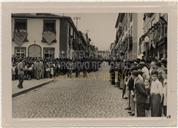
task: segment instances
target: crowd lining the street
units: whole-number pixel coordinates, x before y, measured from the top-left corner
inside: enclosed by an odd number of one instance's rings
[[[148,116],[154,117],[167,116],[167,60],[161,60],[153,59],[150,61],[146,61],[138,59],[131,61],[109,61],[111,78],[111,84],[117,86],[123,90],[122,98],[128,100],[128,108],[127,109],[131,116],[146,117],[150,117]],[[88,73],[94,71],[98,71],[102,61],[96,60],[91,60],[83,59],[79,60],[61,59],[50,59],[52,60],[47,59],[27,57],[28,58],[19,58],[14,57],[12,60],[12,80],[19,80],[18,88],[23,88],[23,79],[29,80],[34,79],[40,80],[38,79],[50,78],[58,76],[67,74],[70,78],[72,73],[75,73],[75,77],[79,76],[80,72],[82,72],[84,77],[86,77]],[[117,81],[114,80],[117,78]]]
[[[152,59],[151,61],[147,61],[139,59],[136,59],[136,60],[124,62],[116,61],[110,61],[110,65],[111,69],[110,68],[111,80],[111,84],[117,86],[121,89],[123,90],[122,97],[122,98],[127,100],[128,102],[128,107],[124,109],[129,111],[128,112],[131,116],[144,117],[156,117],[167,116],[167,61],[164,59],[160,60],[156,59]],[[115,81],[115,77],[117,77],[117,82]]]
[[[71,77],[72,73],[75,73],[75,77],[77,77],[81,74],[79,73],[82,72],[84,77],[86,77],[87,73],[95,71],[97,71],[100,66],[101,62],[93,59],[88,60],[84,59],[77,60],[73,60],[65,58],[47,59],[29,57],[23,58],[17,57],[13,57],[12,60],[12,80],[19,80],[18,88],[23,88],[23,80],[28,80],[35,79],[40,80],[38,79],[51,78],[56,77],[60,75],[66,75],[66,73],[68,77]]]

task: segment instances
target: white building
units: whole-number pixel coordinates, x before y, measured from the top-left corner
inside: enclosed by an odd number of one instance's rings
[[[55,58],[59,57],[60,42],[60,36],[59,38],[60,32],[60,17],[56,15],[48,14],[27,14],[23,13],[25,14],[12,14],[12,56],[27,57],[34,57],[51,58]]]

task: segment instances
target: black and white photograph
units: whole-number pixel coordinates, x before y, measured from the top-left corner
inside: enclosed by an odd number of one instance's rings
[[[134,117],[158,117],[167,116],[167,35],[168,13],[125,13],[81,14],[67,14],[63,13],[59,14],[43,13],[16,13],[12,15],[12,107],[12,113],[14,118],[43,118],[48,117],[69,118],[101,118]]]
[[[92,3],[42,3],[35,3],[4,3],[2,7],[2,74],[2,123],[4,127],[62,127],[72,127],[91,126],[95,127],[142,126],[176,126],[176,107],[177,92],[176,84],[176,63],[177,59],[176,48],[177,36],[176,28],[177,24],[176,20],[177,10],[177,5],[173,2],[167,2],[163,3],[159,2],[140,2]]]

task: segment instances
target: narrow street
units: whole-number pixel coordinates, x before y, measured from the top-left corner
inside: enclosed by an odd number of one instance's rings
[[[52,118],[50,117],[65,118],[107,118],[128,117],[129,115],[126,110],[123,109],[127,107],[127,100],[121,99],[122,90],[112,86],[108,80],[109,76],[109,66],[104,62],[98,72],[93,72],[88,74],[87,78],[84,79],[82,73],[78,79],[71,79],[75,77],[74,76],[70,79],[63,79],[57,78],[51,83],[40,88],[31,91],[13,98],[12,101],[12,106],[13,110],[12,111],[13,115],[12,116],[16,118]]]

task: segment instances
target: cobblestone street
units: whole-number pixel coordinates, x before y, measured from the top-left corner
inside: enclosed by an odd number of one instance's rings
[[[16,97],[12,98],[13,117],[18,118],[47,118],[55,117],[62,118],[60,117],[71,118],[73,117],[78,118],[111,118],[124,117],[128,117],[129,115],[126,110],[123,109],[127,107],[127,101],[121,98],[122,92],[123,91],[111,85],[109,81],[105,79],[101,79],[101,75],[109,73],[109,66],[106,64],[100,68],[98,72],[93,72],[88,74],[87,79],[82,79],[83,77],[77,80],[71,79],[66,80],[64,79],[56,79],[51,83],[42,87]],[[95,75],[96,79],[93,79],[94,77]]]

